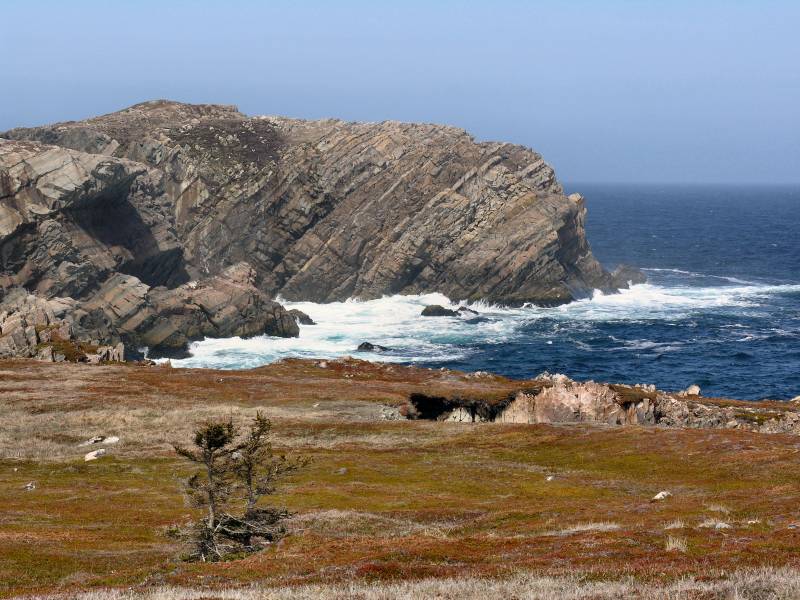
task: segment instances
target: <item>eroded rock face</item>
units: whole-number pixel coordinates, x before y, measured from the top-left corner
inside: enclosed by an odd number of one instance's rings
[[[106,268],[128,273],[153,286],[148,278],[165,270],[148,268],[176,245],[183,253],[162,283],[170,288],[186,280],[218,275],[229,266],[246,260],[256,272],[256,285],[264,294],[295,300],[332,301],[353,297],[374,298],[385,294],[439,291],[456,300],[476,299],[513,304],[528,302],[551,304],[566,302],[595,288],[610,290],[628,283],[605,272],[592,255],[584,235],[585,205],[580,195],[565,196],[552,170],[538,154],[526,148],[505,143],[476,143],[466,132],[451,127],[391,122],[364,124],[334,120],[304,121],[275,117],[248,118],[232,107],[155,101],[85,121],[7,132],[1,137],[34,141],[76,150],[91,172],[113,171],[115,186],[137,214],[162,214],[164,227],[144,248],[128,248],[128,255]],[[19,211],[0,217],[5,231],[21,226]],[[12,270],[18,281],[23,263]],[[57,268],[64,260],[40,268]]]
[[[611,385],[593,382],[576,382],[564,375],[544,373],[536,381],[544,384],[539,390],[521,390],[504,403],[482,406],[473,402],[462,404],[451,400],[440,413],[436,411],[435,398],[424,398],[428,405],[427,411],[417,418],[433,418],[444,421],[471,422],[486,420],[507,423],[598,423],[610,425],[634,425],[713,429],[738,429],[768,433],[800,433],[800,414],[795,410],[778,410],[741,402],[725,405],[658,391],[652,386]],[[410,398],[411,403],[419,407],[423,404],[419,399]]]
[[[117,346],[123,341],[133,350],[146,345],[159,350],[183,349],[190,340],[206,336],[298,335],[295,319],[256,286],[257,274],[247,263],[236,263],[209,277],[190,283],[181,243],[176,235],[163,173],[142,163],[30,142],[0,142],[0,313],[6,313],[0,334],[0,356],[38,357],[43,360],[86,360],[97,362],[120,360],[124,353]]]
[[[117,274],[107,279],[97,292],[82,305],[85,311],[102,314],[102,321],[137,347],[148,347],[156,354],[184,349],[190,340],[206,337],[248,337],[265,334],[287,337],[297,337],[299,329],[294,317],[279,304],[270,300],[253,285],[255,275],[253,269],[245,263],[237,263],[218,275],[198,282],[189,282],[174,289],[150,288],[133,276]]]

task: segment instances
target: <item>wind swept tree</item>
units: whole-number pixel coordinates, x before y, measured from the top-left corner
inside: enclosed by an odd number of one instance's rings
[[[224,506],[232,494],[233,488],[232,474],[227,460],[235,450],[233,446],[237,432],[231,419],[226,422],[215,422],[207,421],[196,430],[194,440],[195,450],[178,445],[173,446],[177,453],[192,462],[202,465],[202,470],[191,476],[186,483],[187,493],[194,505],[207,508],[207,527],[212,530],[215,528],[220,508]]]
[[[257,507],[260,499],[275,492],[277,483],[283,477],[298,470],[308,463],[307,459],[288,457],[274,452],[270,441],[271,423],[262,413],[258,412],[246,433],[240,438],[232,420],[221,422],[206,421],[195,432],[193,449],[174,444],[176,453],[201,467],[185,483],[186,494],[194,506],[206,509],[206,515],[190,535],[196,546],[196,556],[203,560],[220,560],[228,556],[256,551],[286,534],[281,522],[289,513],[283,508]],[[237,505],[243,508],[242,514],[235,514]]]
[[[245,515],[253,515],[260,498],[275,493],[277,482],[284,477],[295,472],[308,464],[308,459],[288,457],[283,454],[275,455],[270,439],[271,423],[261,412],[257,412],[243,441],[238,444],[232,457],[234,461],[234,470],[243,489],[246,501]]]

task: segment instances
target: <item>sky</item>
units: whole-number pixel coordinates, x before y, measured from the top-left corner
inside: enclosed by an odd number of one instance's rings
[[[335,117],[361,121],[399,120],[443,123],[462,127],[479,139],[521,143],[543,154],[563,182],[800,183],[800,0],[688,0],[418,1],[345,0],[245,1],[90,1],[0,0],[0,130],[89,117],[117,110],[141,101],[162,98],[191,102],[234,104],[247,114],[277,114],[301,118]]]

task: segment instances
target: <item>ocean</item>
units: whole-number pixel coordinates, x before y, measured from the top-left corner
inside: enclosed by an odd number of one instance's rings
[[[544,371],[567,373],[571,378],[626,383],[651,383],[664,390],[677,390],[696,383],[705,395],[745,399],[785,399],[800,395],[800,186],[711,186],[566,184],[567,194],[577,190],[585,196],[588,210],[587,237],[597,258],[610,269],[622,262],[644,269],[650,281],[617,294],[600,294],[556,308],[506,308],[477,303],[470,306],[481,314],[473,318],[423,318],[418,315],[426,304],[450,304],[442,294],[385,297],[374,301],[351,301],[325,304],[286,302],[287,308],[299,308],[310,315],[318,325],[301,327],[300,338],[209,339],[191,344],[191,358],[172,361],[173,366],[239,369],[259,366],[286,357],[332,358],[351,355],[366,359],[472,371],[490,371],[518,378],[531,378]],[[357,346],[365,340],[391,349],[381,353],[356,353]]]

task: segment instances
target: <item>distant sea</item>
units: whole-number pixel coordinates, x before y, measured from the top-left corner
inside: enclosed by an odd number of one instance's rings
[[[742,399],[791,398],[800,394],[800,187],[573,184],[565,186],[568,193],[578,191],[585,196],[588,209],[587,237],[597,258],[610,269],[622,262],[644,269],[650,281],[614,295],[599,294],[561,307],[508,309],[481,304],[471,305],[482,314],[476,319],[418,317],[423,305],[449,302],[442,295],[397,296],[364,302],[351,301],[331,304],[287,303],[308,313],[319,325],[302,327],[298,339],[268,338],[207,340],[193,344],[191,358],[173,362],[174,366],[238,369],[262,365],[287,356],[330,358],[351,354],[367,359],[473,371],[484,370],[525,379],[545,371],[565,373],[574,378],[627,383],[654,383],[661,389],[676,390],[697,383],[705,395]],[[363,340],[392,348],[388,353],[354,353]]]

